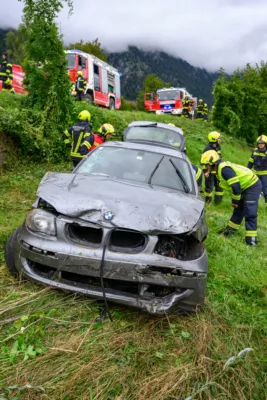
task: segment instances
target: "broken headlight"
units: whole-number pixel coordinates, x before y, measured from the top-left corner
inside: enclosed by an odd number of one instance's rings
[[[26,225],[28,229],[34,232],[39,232],[52,236],[56,236],[56,231],[55,216],[52,214],[48,212],[38,209],[33,209],[28,215],[26,219]]]

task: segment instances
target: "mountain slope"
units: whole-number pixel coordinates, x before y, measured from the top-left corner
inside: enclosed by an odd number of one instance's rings
[[[144,80],[147,74],[153,73],[160,77],[164,81],[169,83],[173,86],[177,86],[186,87],[188,91],[199,98],[203,98],[210,106],[213,102],[212,89],[213,82],[218,78],[219,73],[210,73],[203,69],[194,67],[187,62],[179,58],[176,58],[162,51],[144,51],[133,46],[129,46],[128,51],[117,53],[110,53],[108,56],[108,62],[119,70],[122,74],[122,93],[125,98],[131,100],[136,99],[138,92],[142,89]]]

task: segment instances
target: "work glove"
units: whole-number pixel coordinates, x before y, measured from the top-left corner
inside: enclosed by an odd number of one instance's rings
[[[88,151],[87,147],[83,145],[81,147],[80,145],[79,152],[82,156],[83,156],[87,155]]]
[[[237,208],[238,208],[238,205],[239,201],[234,199],[232,199],[232,207]]]

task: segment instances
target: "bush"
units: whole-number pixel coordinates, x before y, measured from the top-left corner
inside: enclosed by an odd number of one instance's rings
[[[214,88],[214,93],[215,101],[212,116],[213,121],[216,127],[221,130],[236,137],[245,139],[249,143],[255,143],[256,138],[267,130],[267,64],[263,63],[253,68],[249,65],[241,71],[237,70],[231,78],[227,77],[222,70],[221,75],[215,83]]]

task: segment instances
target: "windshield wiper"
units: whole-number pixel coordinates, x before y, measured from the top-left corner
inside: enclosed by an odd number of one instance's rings
[[[172,159],[169,159],[170,162],[173,166],[183,185],[184,189],[186,193],[190,193],[188,192],[190,191],[188,186],[186,182],[184,177],[176,166],[174,162],[173,163]]]
[[[152,178],[154,174],[158,168],[162,161],[164,157],[163,155],[162,157],[153,170],[149,178],[148,183],[151,187],[152,186],[151,183]]]

